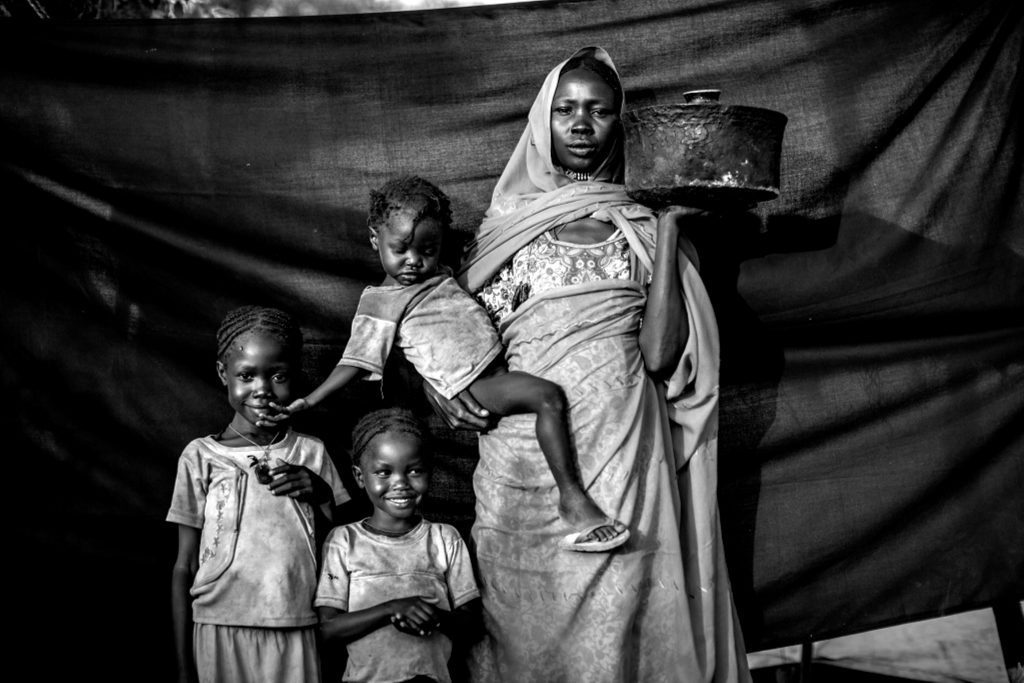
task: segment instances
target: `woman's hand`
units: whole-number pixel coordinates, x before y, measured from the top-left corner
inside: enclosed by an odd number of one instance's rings
[[[292,402],[286,406],[282,406],[273,402],[268,405],[275,411],[275,414],[264,413],[260,414],[256,422],[257,426],[272,428],[287,420],[294,414],[307,409],[311,407],[308,401],[304,398],[299,398]]]
[[[685,218],[698,216],[706,214],[706,211],[694,207],[674,205],[663,208],[658,215],[657,229],[660,236],[667,231],[672,230],[678,231],[685,222]]]
[[[495,425],[496,419],[484,408],[475,399],[467,389],[450,399],[446,399],[428,383],[423,382],[424,391],[436,414],[446,422],[452,429],[466,429],[476,431],[485,431]]]

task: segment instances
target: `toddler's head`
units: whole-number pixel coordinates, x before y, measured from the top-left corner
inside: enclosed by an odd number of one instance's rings
[[[375,509],[370,522],[374,529],[385,532],[404,533],[418,524],[418,508],[428,490],[432,463],[426,430],[418,418],[409,410],[400,408],[388,408],[374,411],[361,418],[353,430],[352,447],[353,474],[358,485],[365,490]]]
[[[286,404],[290,401],[294,380],[301,364],[302,334],[298,325],[288,313],[277,309],[257,306],[243,306],[228,313],[217,332],[217,372],[228,393],[228,400],[236,414],[255,429],[260,416],[270,410],[269,403]]]
[[[406,176],[389,181],[378,190],[370,191],[370,209],[367,222],[372,246],[377,252],[386,275],[385,284],[398,284],[406,286],[423,281],[437,274],[442,264],[443,239],[451,226],[452,219],[449,199],[441,190],[428,181],[417,176]]]

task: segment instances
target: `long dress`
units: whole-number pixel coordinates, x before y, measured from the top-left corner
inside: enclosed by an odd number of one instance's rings
[[[591,181],[573,183],[553,169],[549,153],[548,115],[560,65],[550,73],[530,114],[530,123],[497,186],[490,209],[458,277],[494,311],[494,298],[508,300],[507,310],[495,312],[510,366],[560,383],[570,400],[570,424],[584,485],[601,509],[630,526],[631,540],[614,552],[588,554],[559,549],[557,541],[571,530],[557,515],[557,490],[535,436],[533,415],[509,416],[479,438],[480,461],[475,472],[476,516],[472,535],[481,586],[486,634],[471,653],[470,670],[473,680],[518,682],[737,682],[750,680],[730,592],[717,516],[716,479],[718,372],[717,327],[690,248],[681,249],[679,275],[690,331],[680,364],[667,381],[654,382],[646,373],[638,341],[656,239],[654,214],[628,199],[620,182],[621,168],[609,167]],[[612,224],[616,231],[608,243],[586,246],[560,243],[546,236],[552,229],[585,216]]]

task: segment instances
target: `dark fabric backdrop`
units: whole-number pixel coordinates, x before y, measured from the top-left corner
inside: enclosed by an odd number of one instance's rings
[[[723,102],[773,108],[790,116],[782,155],[782,197],[759,207],[745,224],[695,235],[722,332],[721,509],[733,582],[750,650],[823,637],[1024,597],[1024,237],[1021,195],[1021,10],[1012,2],[599,1],[309,19],[61,23],[0,21],[0,173],[4,223],[2,377],[9,542],[7,591],[13,595],[14,657],[31,659],[40,676],[92,672],[113,680],[158,680],[171,672],[169,583],[176,533],[164,520],[179,452],[191,438],[221,429],[231,415],[214,372],[214,331],[226,310],[245,303],[276,305],[297,313],[308,339],[305,369],[311,382],[324,377],[340,352],[360,288],[380,276],[363,227],[368,189],[401,172],[431,177],[452,195],[458,227],[472,231],[524,124],[529,105],[547,70],[581,45],[604,45],[620,67],[633,105],[678,102],[686,89],[721,88]],[[473,437],[447,432],[434,419],[441,461],[431,513],[468,531],[472,513]],[[347,432],[357,415],[382,399],[378,386],[366,382],[297,425],[323,437],[346,475]]]

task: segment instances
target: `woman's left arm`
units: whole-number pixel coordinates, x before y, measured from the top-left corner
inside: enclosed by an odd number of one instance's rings
[[[639,342],[645,365],[649,374],[658,379],[665,377],[673,371],[681,357],[689,336],[689,324],[678,274],[678,239],[684,217],[701,214],[702,210],[671,205],[659,214],[657,226],[657,242],[651,283],[649,287],[643,322],[639,334]]]

